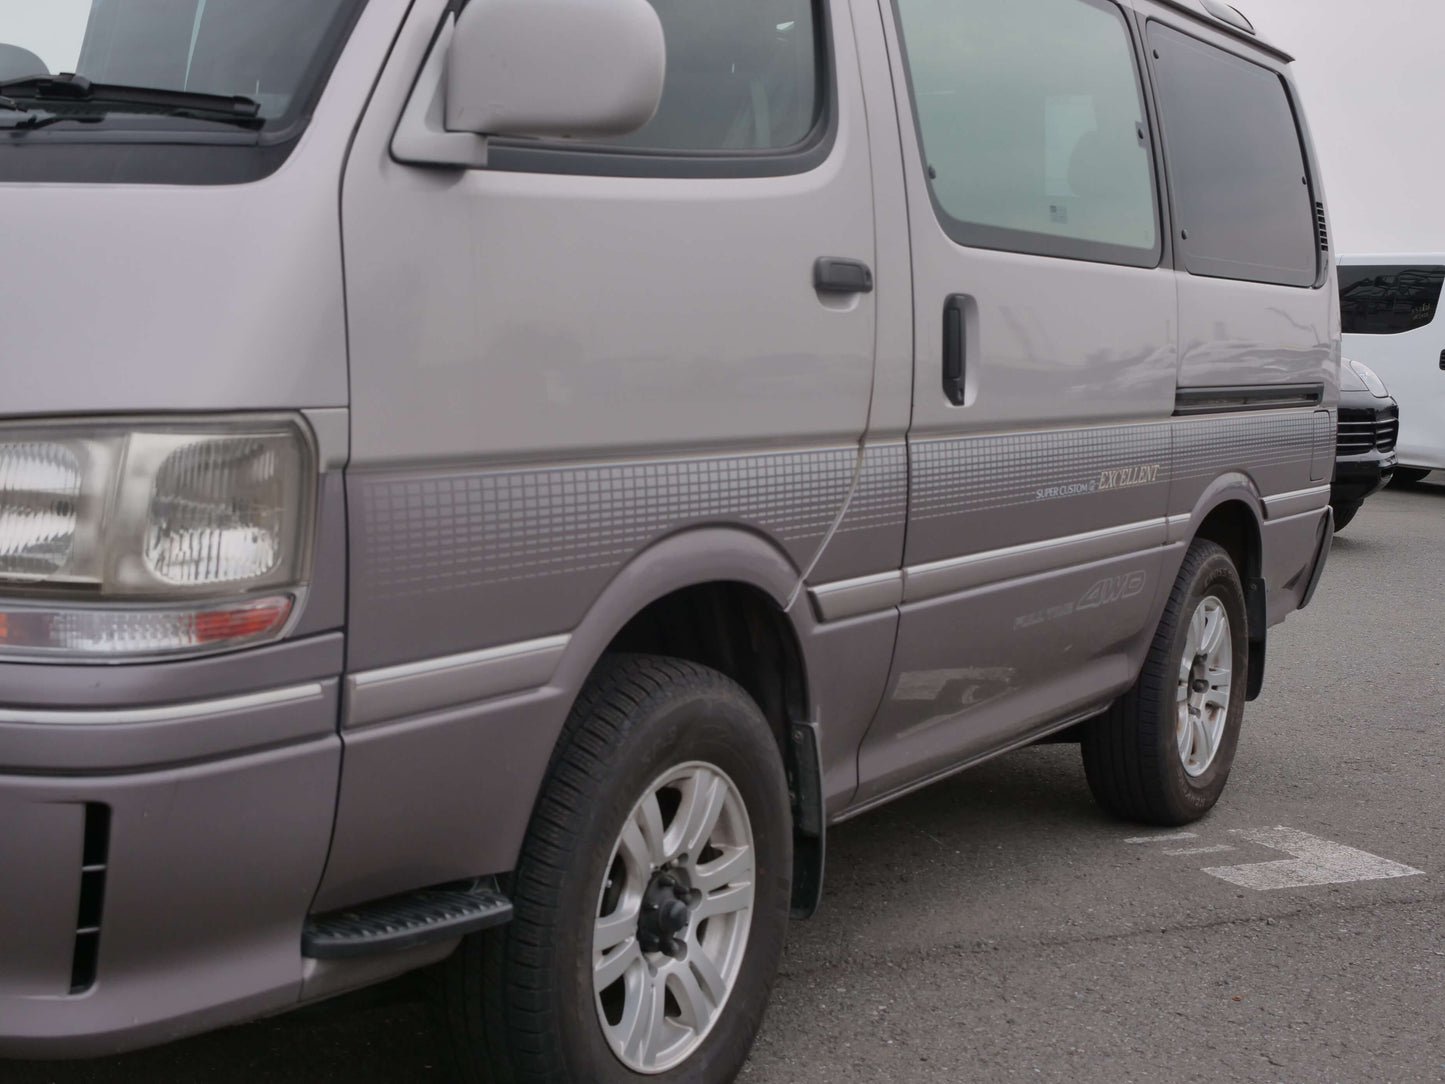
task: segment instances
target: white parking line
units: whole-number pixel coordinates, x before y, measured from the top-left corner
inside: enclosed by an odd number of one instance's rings
[[[1144,844],[1158,842],[1169,842],[1193,839],[1197,838],[1198,833],[1183,831],[1178,832],[1145,836],[1130,837],[1123,840],[1124,844]]]
[[[1247,841],[1292,855],[1292,858],[1231,866],[1204,868],[1203,872],[1239,886],[1260,891],[1421,875],[1423,871],[1286,827],[1280,826],[1272,828],[1231,830]]]
[[[1164,850],[1163,854],[1174,856],[1181,856],[1225,852],[1235,850],[1233,846],[1226,844],[1197,847],[1193,848],[1173,849]]]

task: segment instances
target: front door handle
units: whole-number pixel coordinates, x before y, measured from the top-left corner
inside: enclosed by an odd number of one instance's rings
[[[870,293],[873,288],[873,275],[867,264],[861,261],[847,258],[821,257],[814,264],[814,288],[820,293],[845,294]]]

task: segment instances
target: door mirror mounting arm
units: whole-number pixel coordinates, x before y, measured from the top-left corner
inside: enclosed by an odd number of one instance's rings
[[[456,15],[449,14],[426,60],[410,95],[392,140],[391,153],[396,160],[411,165],[479,169],[487,166],[487,138],[476,133],[449,131],[445,124],[445,77],[447,63],[456,29]]]

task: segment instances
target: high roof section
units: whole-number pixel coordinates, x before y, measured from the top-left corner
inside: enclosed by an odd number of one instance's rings
[[[1255,30],[1251,21],[1237,8],[1223,0],[1159,0],[1165,5],[1188,14],[1216,28],[1253,44],[1287,62],[1293,61],[1294,57],[1278,47],[1260,38]]]

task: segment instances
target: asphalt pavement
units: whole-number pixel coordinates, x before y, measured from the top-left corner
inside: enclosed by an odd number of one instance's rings
[[[1041,746],[1008,755],[831,831],[826,898],[817,918],[795,925],[761,1038],[742,1079],[752,1084],[858,1081],[1230,1081],[1390,1082],[1445,1080],[1445,483],[1375,496],[1338,540],[1315,603],[1272,633],[1264,697],[1248,709],[1232,778],[1216,811],[1183,835],[1112,822],[1092,804],[1074,746]],[[319,1007],[128,1056],[84,1063],[0,1064],[2,1084],[406,1084],[443,1080],[437,1027],[415,981],[404,980]]]

